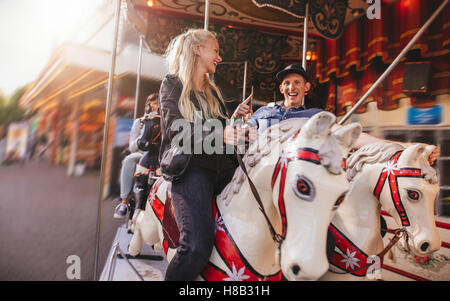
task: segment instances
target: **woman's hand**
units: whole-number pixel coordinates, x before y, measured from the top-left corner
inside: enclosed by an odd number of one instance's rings
[[[242,118],[248,115],[246,114],[253,113],[250,106],[248,104],[251,100],[253,97],[253,92],[251,95],[240,104],[238,106],[232,116],[232,119],[241,118]]]
[[[236,127],[234,127],[233,122],[232,120],[231,124],[227,125],[224,130],[224,141],[226,144],[233,145],[237,145],[238,139],[238,132]]]
[[[232,121],[231,124],[227,125],[224,131],[224,142],[227,144],[233,145],[237,146],[238,145],[240,141],[251,142],[255,141],[257,138],[257,127],[252,127],[245,125],[241,127],[242,126],[235,126],[234,121]]]

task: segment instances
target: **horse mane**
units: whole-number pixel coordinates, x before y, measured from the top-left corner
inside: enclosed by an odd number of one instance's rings
[[[353,180],[356,175],[360,172],[365,164],[384,163],[391,159],[391,158],[396,152],[401,151],[405,149],[405,147],[399,144],[394,142],[389,142],[382,141],[370,144],[369,144],[362,147],[351,155],[346,161],[347,167],[347,178],[349,182]],[[434,183],[437,181],[436,171],[424,160],[423,164],[421,164],[421,168],[423,173],[425,177],[429,182]]]
[[[350,182],[362,169],[365,164],[383,163],[388,161],[396,152],[406,149],[401,145],[397,143],[392,143],[381,141],[377,142],[363,146],[355,152],[346,160],[347,170],[347,178]]]
[[[250,174],[253,168],[260,162],[262,158],[270,154],[272,150],[281,147],[290,138],[297,134],[309,119],[310,118],[290,118],[282,121],[269,127],[265,130],[258,134],[258,139],[251,144],[242,161],[245,165],[248,173]],[[341,172],[341,156],[338,150],[334,145],[332,140],[328,137],[319,150],[319,154],[324,166],[331,172],[336,174]],[[242,185],[246,179],[246,177],[241,167],[238,167],[229,185],[226,186],[221,195],[228,205],[234,194],[238,193]]]

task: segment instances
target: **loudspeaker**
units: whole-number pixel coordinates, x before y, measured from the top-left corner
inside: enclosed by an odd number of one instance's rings
[[[431,69],[431,63],[428,61],[423,61],[419,62],[406,62],[404,69],[404,75],[402,87],[402,92],[409,96],[420,95],[427,95],[429,91],[429,85]]]

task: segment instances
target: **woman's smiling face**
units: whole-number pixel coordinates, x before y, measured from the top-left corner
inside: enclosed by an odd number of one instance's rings
[[[209,38],[205,43],[205,44],[200,46],[197,53],[198,57],[198,67],[206,69],[206,73],[212,74],[215,73],[217,65],[222,61],[222,59],[219,54],[219,45],[217,39]]]

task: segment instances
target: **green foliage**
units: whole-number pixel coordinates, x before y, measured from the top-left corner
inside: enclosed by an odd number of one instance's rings
[[[18,121],[27,118],[26,110],[20,106],[19,101],[21,97],[25,92],[28,86],[24,86],[15,90],[13,94],[9,98],[2,93],[0,93],[0,126],[4,126],[6,127],[12,122]]]

